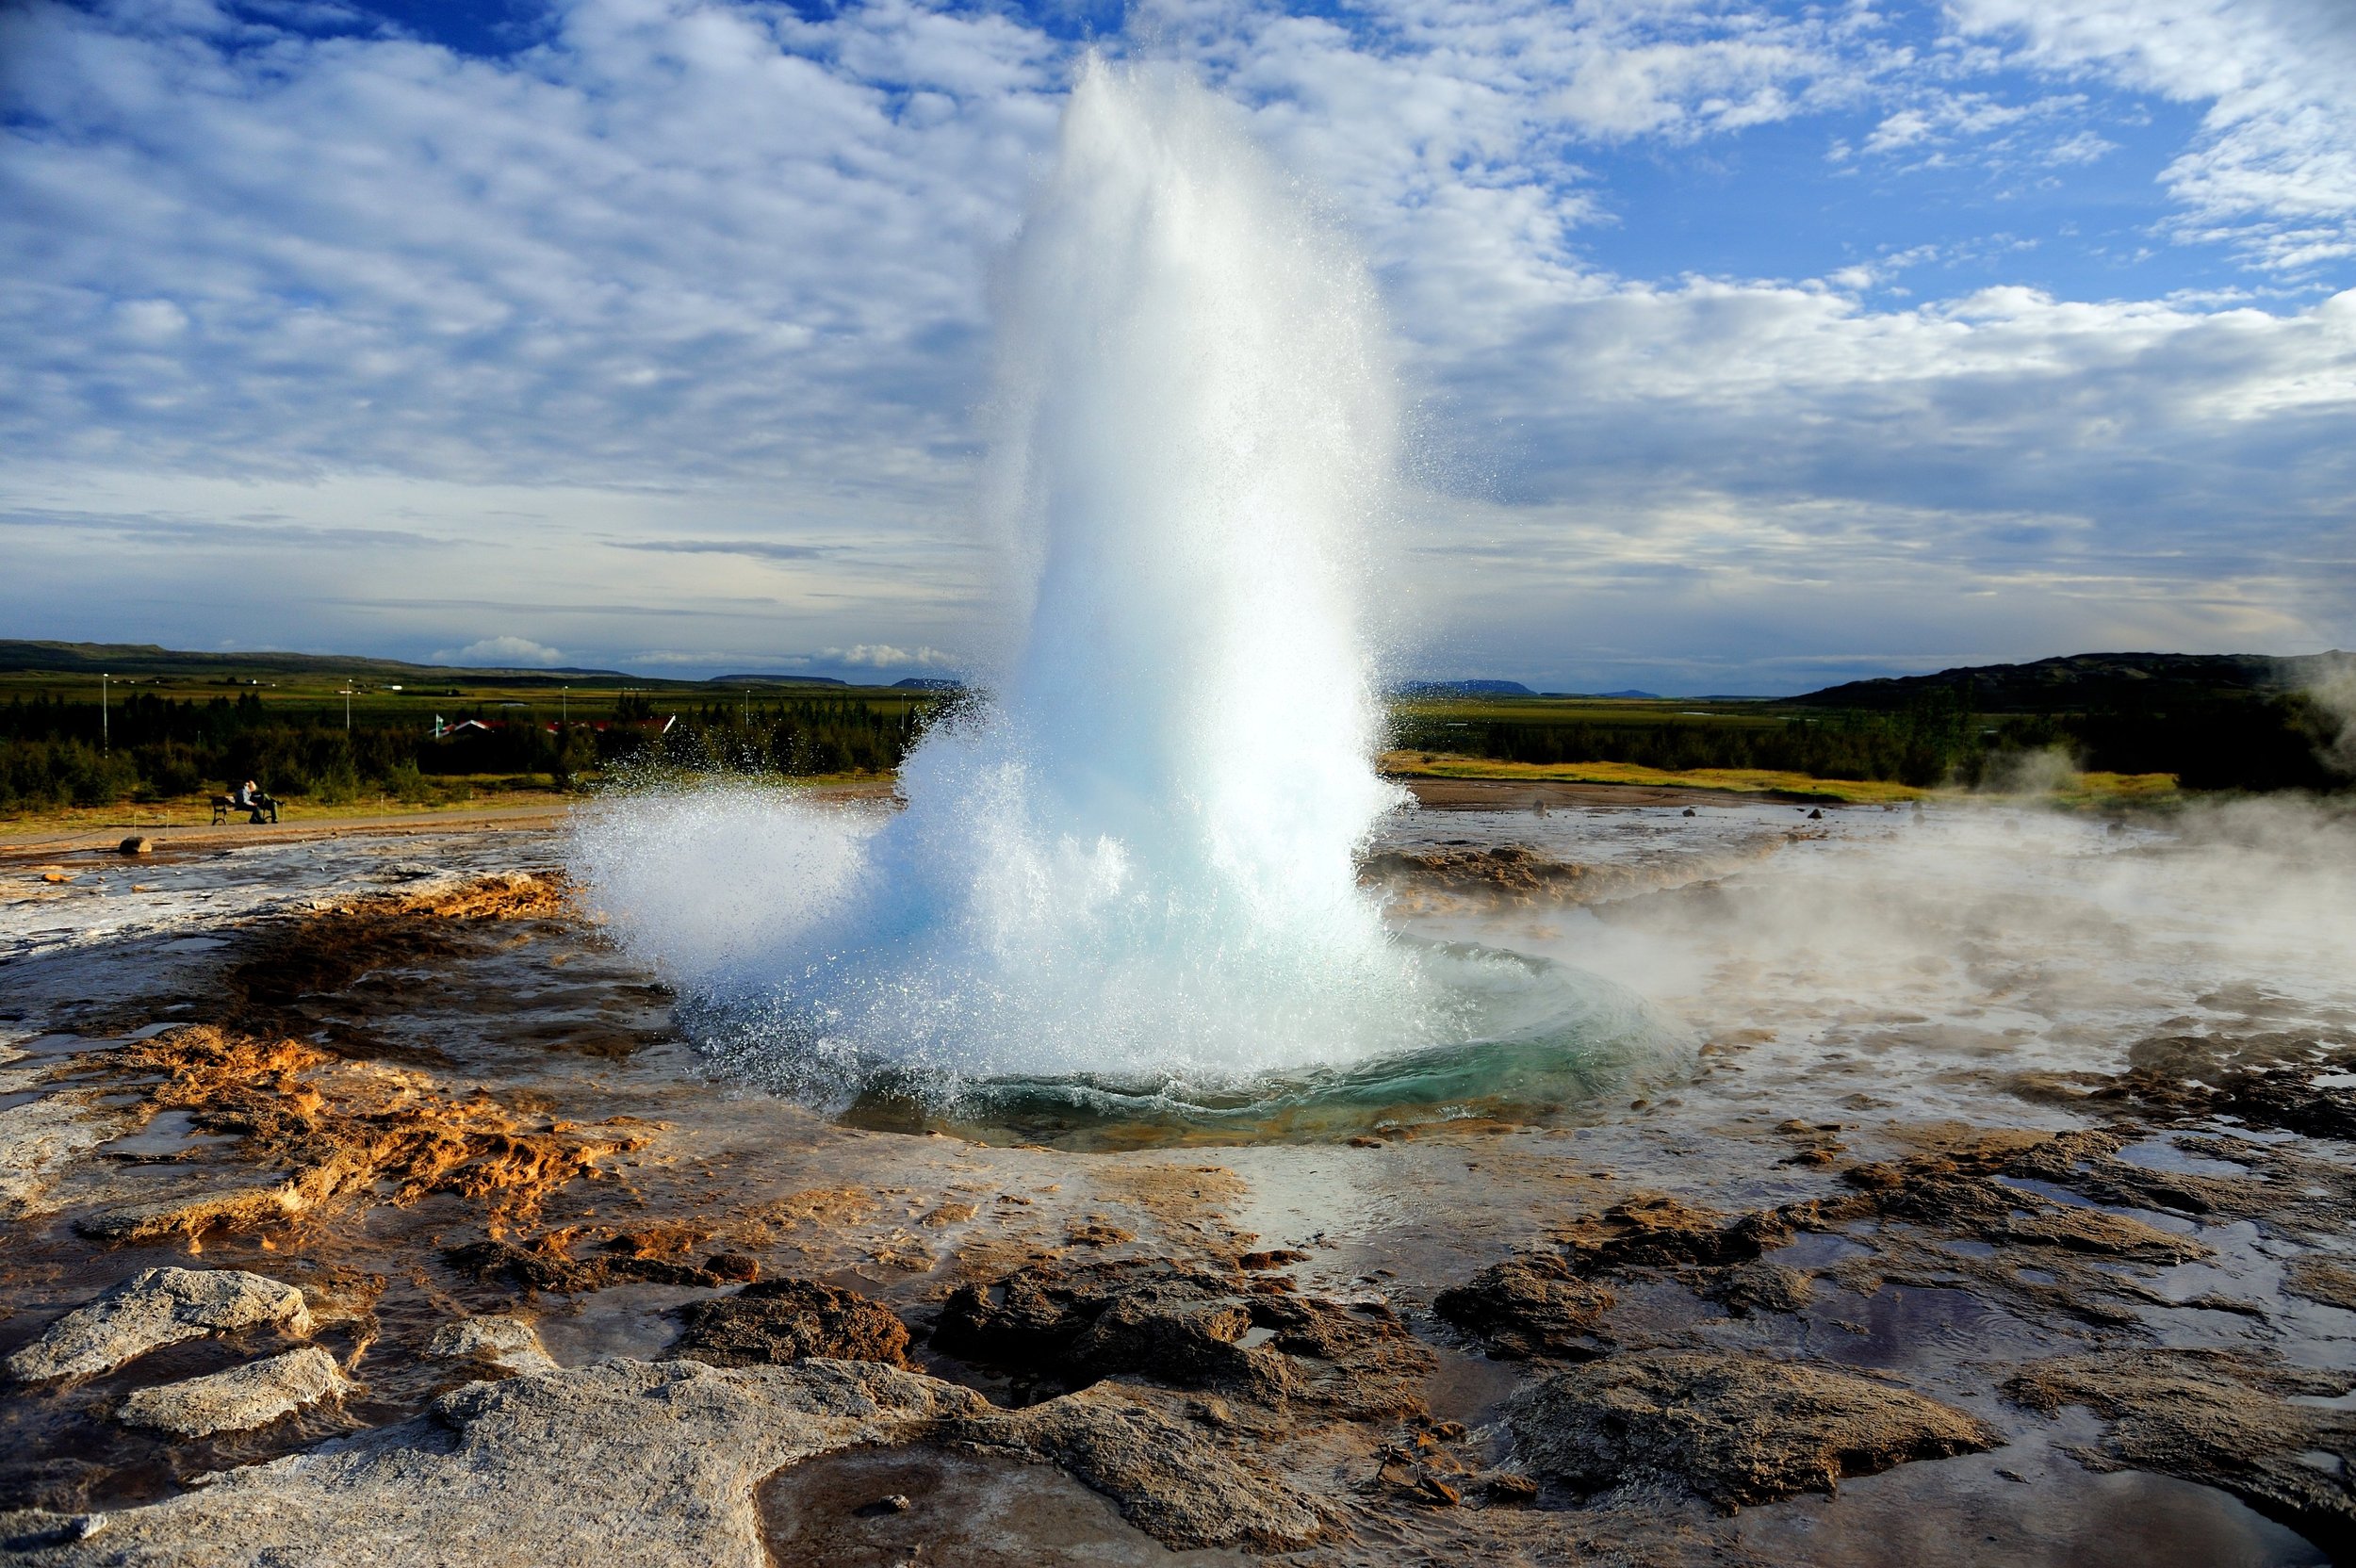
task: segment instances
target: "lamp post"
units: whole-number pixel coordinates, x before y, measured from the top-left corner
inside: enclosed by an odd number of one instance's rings
[[[110,725],[107,700],[109,675],[102,671],[102,755],[110,755]]]

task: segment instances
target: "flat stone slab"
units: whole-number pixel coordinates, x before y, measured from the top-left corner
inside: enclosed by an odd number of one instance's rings
[[[226,1472],[195,1492],[88,1520],[0,1514],[0,1564],[247,1565],[351,1562],[358,1546],[375,1568],[476,1563],[626,1563],[637,1568],[761,1568],[768,1562],[754,1493],[761,1480],[785,1465],[841,1447],[912,1438],[947,1413],[983,1414],[987,1403],[972,1391],[872,1364],[806,1361],[789,1368],[714,1369],[696,1363],[616,1362],[461,1387],[437,1399],[429,1414],[313,1451]]]
[[[1905,1462],[1980,1451],[2002,1445],[2002,1434],[1974,1416],[1892,1383],[1828,1367],[1719,1351],[1687,1350],[1625,1354],[1566,1371],[1516,1397],[1507,1419],[1528,1469],[1593,1493],[1633,1480],[1680,1484],[1726,1511],[1808,1491],[1833,1492],[1842,1478],[1873,1474]]]
[[[235,1270],[192,1270],[170,1266],[147,1269],[55,1322],[38,1339],[8,1356],[5,1364],[11,1379],[27,1383],[86,1378],[108,1372],[159,1348],[201,1336],[273,1324],[294,1337],[307,1336],[313,1327],[304,1298],[296,1287],[264,1276]]]
[[[117,1408],[116,1416],[124,1423],[192,1437],[259,1428],[319,1399],[340,1396],[353,1385],[329,1353],[318,1348],[303,1348],[229,1370],[134,1392]]]
[[[437,1328],[429,1341],[427,1355],[434,1360],[461,1361],[515,1375],[551,1371],[559,1365],[547,1352],[532,1323],[510,1315],[484,1315],[462,1319]]]
[[[214,1224],[240,1225],[295,1215],[307,1205],[299,1184],[289,1182],[244,1187],[221,1192],[121,1205],[75,1219],[73,1228],[80,1235],[115,1244],[152,1242],[178,1235],[196,1235]]]
[[[49,1206],[44,1200],[66,1169],[90,1150],[132,1129],[139,1119],[126,1112],[106,1107],[96,1091],[59,1092],[0,1111],[0,1217],[16,1218],[41,1213]]]

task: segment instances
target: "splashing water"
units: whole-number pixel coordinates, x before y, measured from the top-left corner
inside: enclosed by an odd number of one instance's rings
[[[1381,712],[1359,612],[1360,542],[1388,504],[1396,442],[1392,383],[1363,265],[1289,194],[1226,106],[1173,69],[1091,63],[1071,97],[1055,170],[1039,190],[1003,282],[990,514],[1028,612],[982,704],[929,734],[902,768],[905,811],[869,814],[802,807],[744,791],[646,801],[597,815],[576,839],[577,863],[626,945],[655,957],[682,988],[682,1013],[723,1062],[796,1090],[846,1098],[881,1072],[936,1093],[1007,1077],[1121,1102],[1230,1110],[1329,1088],[1381,1099],[1358,1063],[1397,1058],[1417,1081],[1451,1080],[1428,1054],[1578,1014],[1591,1041],[1638,1027],[1598,1017],[1593,983],[1572,999],[1561,970],[1512,956],[1408,943],[1391,935],[1356,877],[1356,851],[1399,795],[1371,771]]]

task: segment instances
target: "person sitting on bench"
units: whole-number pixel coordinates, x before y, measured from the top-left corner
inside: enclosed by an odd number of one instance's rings
[[[254,780],[249,779],[229,796],[234,808],[250,811],[250,823],[259,825],[267,821],[273,824],[278,822],[278,803],[271,797],[260,791]]]

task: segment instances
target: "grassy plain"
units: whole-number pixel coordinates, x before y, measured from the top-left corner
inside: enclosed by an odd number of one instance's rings
[[[1390,776],[1607,785],[1672,787],[1734,793],[1765,794],[1831,803],[1879,804],[1921,799],[1934,792],[1893,782],[1824,780],[1798,772],[1757,769],[1711,769],[1668,770],[1617,762],[1566,763],[1523,763],[1488,759],[1394,750],[1379,759],[1380,769]]]

